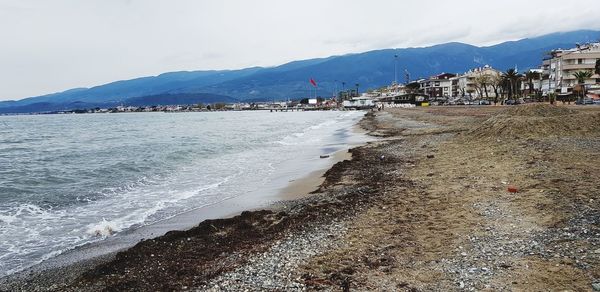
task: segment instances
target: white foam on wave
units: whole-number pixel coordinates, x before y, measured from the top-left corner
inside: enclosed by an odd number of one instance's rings
[[[306,144],[311,144],[319,141],[320,137],[314,134],[329,127],[334,125],[339,122],[339,120],[348,118],[347,116],[341,115],[332,120],[328,120],[318,124],[309,126],[300,132],[291,133],[280,140],[273,142],[276,144],[287,146],[292,146]]]
[[[358,116],[362,116],[363,114],[362,112],[358,111],[348,111],[346,112],[342,112],[337,118],[341,119],[345,119],[349,117]]]
[[[19,204],[19,205],[11,207],[4,211],[0,211],[0,225],[12,225],[17,224],[22,221],[28,219],[43,220],[48,218],[52,216],[45,210],[36,205],[32,204]]]
[[[116,232],[118,231],[118,230],[115,223],[113,222],[108,221],[107,222],[105,218],[103,218],[102,222],[95,224],[87,225],[89,226],[87,232],[87,233],[91,235],[98,236],[106,237],[111,236]]]
[[[17,219],[17,218],[16,214],[12,215],[4,215],[0,214],[0,224],[10,224],[14,223]]]
[[[0,256],[0,276],[10,274],[18,271],[24,268],[41,262],[44,258],[33,261],[20,258],[19,256],[33,253],[37,253],[46,248],[51,241],[44,239],[45,234],[52,234],[56,229],[48,222],[56,222],[56,220],[64,216],[64,211],[48,209],[46,210],[34,204],[26,203],[6,206],[4,210],[0,210],[0,248],[3,252]],[[60,241],[60,234],[56,234],[55,241]]]
[[[313,126],[311,126],[307,129],[312,130],[316,130],[332,125],[336,123],[335,121],[331,120],[329,120]]]
[[[129,206],[130,211],[125,215],[113,217],[109,220],[103,217],[101,222],[89,224],[86,233],[89,235],[97,237],[108,237],[116,234],[131,227],[148,223],[149,218],[166,208],[174,205],[180,201],[195,197],[206,191],[214,189],[229,181],[234,176],[228,176],[218,182],[202,186],[196,189],[184,191],[170,190],[165,190],[163,198],[157,201],[155,201],[153,205],[142,208],[134,208]]]
[[[43,209],[33,204],[22,204],[11,207],[6,210],[0,210],[0,251],[4,251],[0,256],[0,276],[14,273],[53,257],[73,248],[117,234],[132,227],[144,225],[163,218],[150,219],[162,210],[175,206],[180,202],[190,199],[212,190],[216,189],[242,173],[239,171],[234,174],[223,178],[216,182],[197,186],[187,190],[170,189],[174,183],[173,179],[165,181],[160,184],[143,185],[139,183],[135,189],[130,184],[126,187],[106,190],[110,194],[103,200],[93,201],[69,210],[51,209]],[[94,218],[98,218],[96,222],[80,225]],[[31,258],[33,254],[39,254],[35,260]],[[63,225],[70,224],[71,228]]]

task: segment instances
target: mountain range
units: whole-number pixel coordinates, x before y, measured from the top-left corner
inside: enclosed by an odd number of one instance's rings
[[[582,43],[600,40],[600,31],[580,30],[568,32],[563,32],[506,42],[490,46],[476,46],[455,42],[426,47],[377,50],[361,53],[297,61],[274,67],[255,67],[238,70],[185,71],[165,73],[158,75],[114,82],[89,88],[76,88],[62,92],[11,101],[0,102],[0,113],[24,113],[122,105],[151,105],[207,103],[219,102],[297,99],[309,96],[312,86],[308,81],[312,78],[318,83],[317,92],[319,96],[330,96],[337,90],[353,88],[358,84],[360,91],[390,84],[395,78],[395,61],[397,64],[399,82],[406,80],[404,72],[408,72],[411,80],[444,72],[455,73],[462,73],[472,68],[488,65],[502,71],[516,66],[520,70],[538,67],[545,53],[553,49],[574,47],[576,43]]]

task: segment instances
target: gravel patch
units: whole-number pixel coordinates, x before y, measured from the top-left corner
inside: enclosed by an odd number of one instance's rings
[[[231,272],[222,275],[214,279],[207,285],[198,289],[202,291],[255,291],[259,290],[284,291],[298,291],[307,290],[300,275],[296,273],[297,268],[312,257],[338,245],[340,237],[348,230],[343,222],[334,222],[328,225],[305,230],[299,233],[289,235],[282,240],[277,242],[266,252],[252,256],[245,265]]]
[[[439,266],[441,270],[450,275],[454,275],[456,287],[469,291],[484,289],[504,290],[509,288],[505,286],[496,286],[491,281],[493,277],[504,272],[515,265],[514,261],[525,256],[533,255],[541,244],[532,237],[540,228],[528,222],[525,217],[509,207],[503,194],[498,194],[498,199],[491,201],[473,203],[474,212],[485,218],[482,222],[483,235],[468,235],[465,246],[459,246],[455,251],[456,256],[448,259],[442,259]]]

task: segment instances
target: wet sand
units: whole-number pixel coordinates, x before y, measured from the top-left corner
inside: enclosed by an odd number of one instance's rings
[[[314,191],[318,190],[319,186],[325,181],[325,174],[329,168],[336,163],[346,160],[351,160],[352,158],[351,153],[345,149],[336,152],[327,158],[331,163],[330,167],[317,170],[299,179],[290,181],[289,184],[278,192],[278,197],[284,200],[292,200],[304,198],[311,195]]]

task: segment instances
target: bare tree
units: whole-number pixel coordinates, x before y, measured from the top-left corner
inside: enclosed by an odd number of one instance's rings
[[[475,78],[475,83],[480,92],[480,96],[483,96],[483,93],[485,93],[485,98],[489,100],[489,95],[487,89],[491,82],[491,78],[490,75],[486,74],[481,74]]]
[[[490,77],[490,83],[489,83],[492,88],[494,92],[494,103],[496,104],[498,103],[498,99],[500,94],[499,90],[502,90],[502,87],[503,79],[501,75],[494,75]]]

